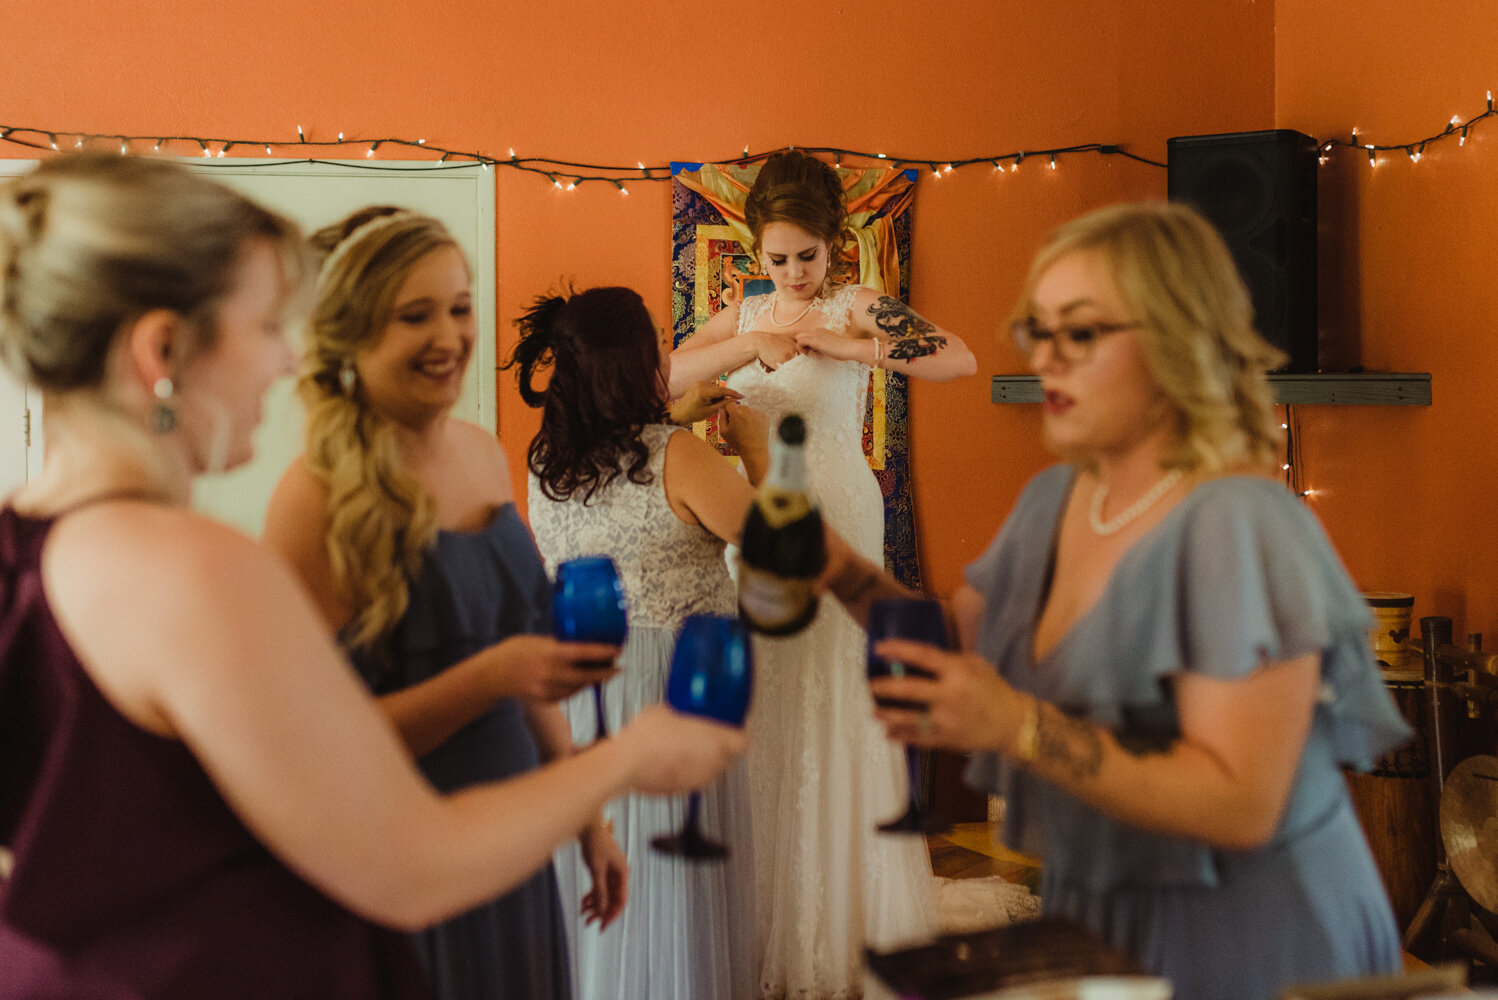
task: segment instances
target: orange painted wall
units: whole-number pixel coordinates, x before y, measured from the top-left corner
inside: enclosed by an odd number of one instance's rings
[[[1298,65],[1316,46],[1287,46],[1271,0],[1107,0],[903,3],[714,6],[649,0],[625,6],[600,0],[553,5],[457,0],[419,6],[387,0],[265,0],[208,4],[193,0],[7,0],[0,8],[0,123],[66,130],[243,137],[334,133],[399,135],[500,156],[508,149],[596,163],[712,159],[789,144],[843,146],[940,159],[1091,142],[1113,142],[1162,161],[1168,136],[1265,128],[1276,122],[1276,50]],[[915,211],[913,305],[966,337],[978,356],[980,375],[951,385],[916,385],[912,394],[915,484],[928,583],[945,592],[997,529],[1023,481],[1044,464],[1035,408],[991,404],[987,376],[1023,370],[1021,359],[998,331],[1035,244],[1055,223],[1110,200],[1164,196],[1166,171],[1119,157],[1078,156],[1052,171],[1033,159],[1014,177],[977,166],[922,185]],[[1411,301],[1384,307],[1363,326],[1370,365],[1437,369],[1438,407],[1427,413],[1306,414],[1313,469],[1340,490],[1325,506],[1355,569],[1371,583],[1435,588],[1438,577],[1401,561],[1411,540],[1402,476],[1439,465],[1449,486],[1477,462],[1467,417],[1450,416],[1467,358],[1452,348],[1479,337],[1480,310],[1433,324]],[[502,354],[512,341],[511,321],[528,298],[562,279],[635,285],[662,316],[669,310],[669,192],[666,185],[633,184],[628,198],[601,184],[562,194],[533,176],[498,172],[498,296]],[[1280,117],[1330,131],[1357,120],[1400,132],[1424,128],[1429,117],[1410,94],[1360,92],[1350,68],[1341,74],[1344,102],[1287,101]],[[516,468],[537,422],[502,376],[499,431]],[[1280,2],[1308,34],[1336,22],[1317,5],[1353,18],[1359,3]],[[1423,175],[1440,191],[1474,184],[1482,159],[1462,156]],[[1443,488],[1424,495],[1444,523],[1471,526],[1478,511]],[[1368,228],[1360,245],[1391,270],[1409,247]],[[1383,467],[1348,460],[1373,427],[1394,445]],[[1436,118],[1475,88],[1422,79]],[[1380,209],[1416,227],[1431,207],[1398,202]],[[1442,586],[1472,590],[1477,573],[1473,566]],[[1354,508],[1347,497],[1382,497],[1376,509]],[[1373,103],[1406,116],[1374,121]],[[1447,231],[1426,222],[1419,232],[1431,241]],[[1392,168],[1378,183],[1410,185]],[[1498,614],[1489,582],[1482,613]],[[29,152],[0,144],[0,156]]]
[[[1328,491],[1313,502],[1356,579],[1366,588],[1404,590],[1416,596],[1415,616],[1438,614],[1453,617],[1459,642],[1468,630],[1486,632],[1489,649],[1498,644],[1498,394],[1492,389],[1498,358],[1498,116],[1475,125],[1464,147],[1453,138],[1428,146],[1418,164],[1402,151],[1369,168],[1367,156],[1341,149],[1321,171],[1322,333],[1348,362],[1379,370],[1430,372],[1434,404],[1428,408],[1302,407],[1304,464],[1308,485]],[[1347,138],[1355,126],[1366,142],[1387,144],[1412,142],[1442,130],[1454,114],[1465,122],[1486,109],[1488,91],[1498,91],[1498,29],[1490,5],[1474,0],[1437,0],[1415,5],[1386,0],[1276,0],[1276,122],[1321,137]]]

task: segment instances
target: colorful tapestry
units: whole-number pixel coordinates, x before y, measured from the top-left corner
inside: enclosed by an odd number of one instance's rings
[[[758,162],[735,165],[673,164],[673,341],[678,347],[727,302],[774,289],[772,282],[760,270],[749,249],[752,241],[744,219],[744,202],[760,166]],[[852,237],[832,263],[831,281],[858,282],[908,301],[911,222],[916,170],[840,167]],[[910,476],[906,375],[874,368],[867,397],[864,431],[864,452],[879,483],[885,501],[885,560],[887,568],[904,584],[920,590],[921,581]],[[696,431],[726,452],[713,427],[700,423]]]

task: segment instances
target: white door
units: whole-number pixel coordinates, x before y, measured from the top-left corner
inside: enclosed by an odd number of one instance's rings
[[[40,401],[37,393],[15,378],[4,366],[0,366],[0,498],[5,498],[40,470]],[[29,171],[39,161],[33,160],[0,160],[0,180]]]
[[[326,161],[270,165],[262,159],[181,160],[292,218],[309,231],[334,221],[361,207],[376,204],[397,205],[441,218],[464,250],[474,270],[474,300],[478,339],[455,415],[495,430],[495,382],[494,182],[492,174],[481,167],[406,161]],[[252,462],[225,475],[200,479],[194,495],[194,506],[259,537],[269,497],[284,468],[302,451],[302,410],[294,390],[293,378],[274,385],[267,396],[264,421],[256,436],[256,456]],[[39,469],[40,442],[38,408],[32,401],[32,449],[15,465],[10,442],[0,454],[0,475],[13,486],[24,478],[24,468]],[[26,412],[24,398],[16,411],[5,386],[0,386],[0,439],[7,437],[9,420],[22,427]],[[3,173],[22,173],[36,161],[0,161]]]

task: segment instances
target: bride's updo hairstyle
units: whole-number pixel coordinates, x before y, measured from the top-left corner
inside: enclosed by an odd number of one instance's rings
[[[820,239],[835,252],[841,248],[847,215],[841,182],[831,166],[811,155],[794,150],[772,154],[762,166],[749,192],[745,205],[745,218],[753,240],[752,251],[757,258],[760,254],[762,234],[767,226],[776,222],[789,223]]]
[[[440,220],[389,206],[374,206],[360,210],[314,233],[308,240],[322,263],[297,387],[306,408],[305,463],[311,474],[327,486],[329,493],[328,556],[336,580],[349,589],[354,611],[343,637],[353,649],[371,650],[395,627],[408,606],[410,580],[414,579],[437,532],[435,503],[401,464],[396,426],[370,406],[354,364],[356,354],[375,345],[390,322],[403,281],[418,262],[437,249],[458,244]]]
[[[505,368],[517,367],[520,393],[529,406],[543,408],[542,424],[528,451],[528,466],[547,498],[560,502],[578,493],[586,502],[621,474],[639,485],[651,482],[648,447],[639,439],[643,427],[664,421],[668,395],[661,367],[660,340],[648,309],[635,291],[622,287],[600,287],[583,291],[538,297],[517,322],[521,338]],[[545,367],[553,368],[547,387],[535,388],[536,375]]]
[[[0,357],[17,376],[53,393],[98,389],[104,381],[107,359],[117,334],[133,319],[155,309],[170,309],[186,319],[185,339],[173,361],[178,366],[216,341],[216,312],[233,285],[248,240],[268,239],[279,247],[288,288],[301,284],[306,268],[297,226],[232,190],[171,161],[97,153],[73,153],[52,158],[0,188]]]

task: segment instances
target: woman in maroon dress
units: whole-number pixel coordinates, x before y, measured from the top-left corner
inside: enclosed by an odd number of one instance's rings
[[[673,794],[707,781],[742,747],[739,732],[662,709],[644,714],[610,741],[526,776],[441,797],[425,782],[344,661],[287,567],[248,538],[188,510],[193,477],[246,461],[265,388],[292,368],[282,317],[305,273],[296,228],[225,188],[166,161],[83,154],[56,158],[0,190],[0,348],[11,368],[43,390],[47,427],[45,469],[0,508],[0,841],[11,864],[0,868],[0,998],[407,997],[424,993],[405,941],[379,926],[419,928],[513,887],[537,869],[614,795],[627,790]]]

